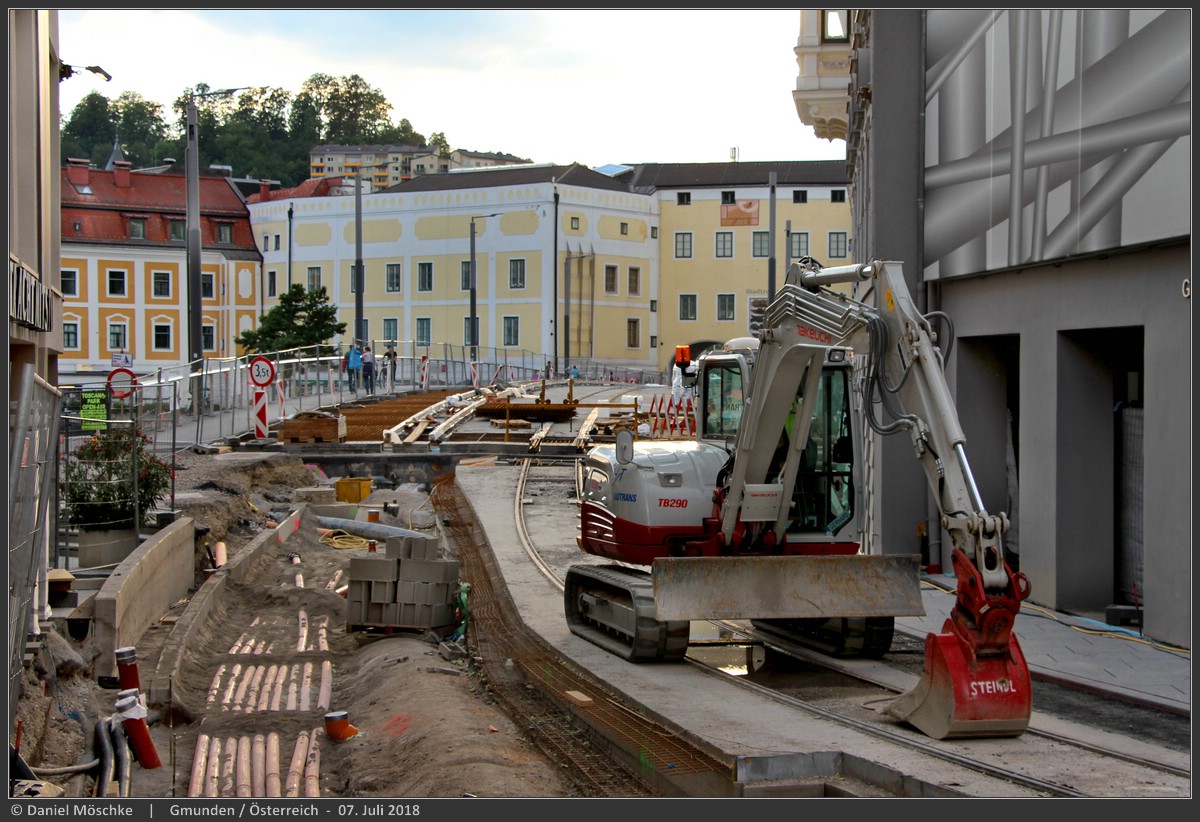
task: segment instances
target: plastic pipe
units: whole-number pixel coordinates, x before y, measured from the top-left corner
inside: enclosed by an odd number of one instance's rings
[[[95,797],[104,798],[109,796],[109,787],[112,781],[114,768],[113,753],[110,734],[107,720],[102,717],[95,723],[93,736],[99,762],[94,793]]]
[[[226,668],[225,664],[222,663],[215,674],[207,696],[206,704],[211,705],[214,703],[220,690],[220,684]]]
[[[297,739],[290,764],[284,787],[284,797],[295,797],[299,796],[300,785],[304,770],[304,766],[307,755],[309,739],[309,732],[301,731]]]
[[[140,765],[145,769],[150,770],[161,767],[161,762],[149,733],[145,718],[148,713],[137,697],[127,697],[116,702],[115,707],[122,717],[127,738]]]
[[[227,547],[225,541],[217,541],[214,547],[214,564],[216,568],[223,567],[227,561]]]
[[[121,689],[135,689],[140,690],[140,680],[137,663],[136,649],[132,647],[126,647],[115,650],[119,682]]]
[[[200,733],[197,739],[187,797],[202,797],[205,781],[205,775],[207,771],[210,738],[207,733]]]
[[[429,534],[422,532],[383,524],[363,522],[358,520],[320,516],[316,519],[321,527],[337,530],[342,530],[350,534],[370,539],[371,538],[386,542],[388,537],[415,537],[428,538]]]
[[[243,736],[238,739],[236,755],[235,776],[235,795],[240,798],[252,797],[251,774],[252,769],[251,762],[251,739],[247,736]]]
[[[272,732],[267,735],[265,762],[265,797],[280,797],[282,793],[279,756],[280,752],[280,740],[278,732]]]
[[[221,742],[217,736],[210,739],[209,753],[207,759],[207,767],[205,777],[205,797],[220,797],[219,787]]]
[[[264,678],[257,710],[261,712],[269,709],[271,693],[278,670],[278,665],[270,665]]]
[[[237,739],[230,737],[225,740],[221,766],[220,796],[230,797],[234,795],[234,779],[237,750]]]
[[[313,674],[313,670],[312,661],[304,663],[300,694],[300,703],[299,708],[301,712],[306,712],[309,710],[310,692]]]
[[[256,734],[252,740],[251,757],[251,796],[258,797],[266,797],[266,738],[264,734]]]
[[[254,712],[258,702],[260,689],[267,670],[266,665],[256,666],[253,678],[250,687],[248,691],[246,703],[244,709],[247,712]]]
[[[128,797],[130,788],[130,750],[122,722],[113,717],[109,721],[109,732],[112,739],[114,753],[115,773],[118,797]]]
[[[306,650],[308,629],[308,617],[306,611],[302,609],[298,613],[298,638],[296,646],[296,652],[302,652]]]
[[[331,700],[332,678],[332,668],[329,660],[322,661],[321,678],[317,708],[319,709],[328,710]]]
[[[320,750],[319,743],[322,732],[318,727],[311,734],[304,775],[305,793],[306,798],[320,798],[319,774],[320,762]]]

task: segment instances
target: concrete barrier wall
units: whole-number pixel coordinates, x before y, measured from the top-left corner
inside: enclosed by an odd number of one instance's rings
[[[116,675],[115,649],[130,646],[179,599],[186,597],[194,582],[194,526],[192,518],[181,518],[156,533],[142,543],[116,567],[95,596],[93,627],[98,654],[93,661],[93,673],[95,677]]]

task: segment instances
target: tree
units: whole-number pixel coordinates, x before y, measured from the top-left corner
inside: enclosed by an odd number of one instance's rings
[[[94,91],[86,95],[76,106],[63,124],[61,130],[61,161],[64,166],[69,158],[87,159],[93,164],[102,168],[110,155],[115,134],[115,125],[108,98],[98,92]]]
[[[168,134],[161,105],[147,100],[138,93],[127,91],[119,95],[109,108],[115,123],[115,133],[121,145],[125,157],[134,168],[157,165],[162,156],[158,153],[160,145]]]
[[[444,159],[450,157],[451,151],[448,140],[443,132],[435,132],[429,139],[429,146],[438,148],[438,156]]]
[[[290,289],[281,295],[279,304],[262,315],[259,328],[245,331],[235,341],[250,353],[280,351],[309,346],[323,346],[336,334],[344,334],[347,323],[337,321],[337,307],[329,303],[325,287],[310,291],[298,284],[293,284]],[[331,353],[333,347],[329,346],[321,353]]]

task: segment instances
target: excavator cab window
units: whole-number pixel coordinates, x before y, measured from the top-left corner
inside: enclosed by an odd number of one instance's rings
[[[706,404],[703,419],[702,439],[727,437],[732,441],[736,436],[743,410],[744,386],[742,369],[736,363],[720,363],[706,368],[703,373],[704,386],[702,395]]]
[[[851,433],[849,371],[843,368],[825,367],[820,382],[803,458],[798,474],[794,500],[796,516],[794,524],[800,532],[835,533],[853,516],[853,451]]]

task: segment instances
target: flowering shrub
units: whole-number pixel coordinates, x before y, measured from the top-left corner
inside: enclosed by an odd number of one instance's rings
[[[60,487],[70,524],[91,530],[128,529],[145,522],[145,513],[170,493],[173,469],[147,449],[149,438],[126,429],[110,428],[95,435],[70,456]],[[134,470],[135,460],[137,473],[137,506],[134,510]]]

